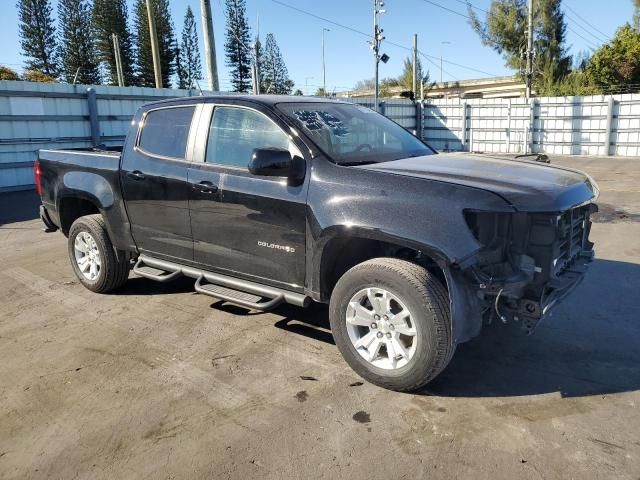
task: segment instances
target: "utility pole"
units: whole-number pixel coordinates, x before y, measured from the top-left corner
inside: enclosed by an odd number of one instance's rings
[[[253,45],[254,53],[254,63],[252,67],[252,71],[253,91],[254,95],[260,95],[260,76],[259,65],[260,63],[258,47],[259,38],[256,36],[256,40]]]
[[[155,82],[156,88],[162,88],[162,80],[160,59],[158,41],[155,20],[155,13],[152,8],[151,0],[146,0],[146,4],[148,16],[148,20],[153,59]]]
[[[528,0],[528,15],[527,38],[526,65],[526,70],[525,74],[526,82],[526,97],[528,101],[531,96],[532,92],[533,70],[533,58],[534,54],[533,47],[533,0]]]
[[[383,30],[379,26],[379,15],[385,13],[383,0],[374,0],[374,15],[373,20],[374,32],[373,39],[370,43],[372,49],[374,53],[375,71],[375,82],[374,105],[374,109],[377,113],[379,109],[378,103],[379,89],[379,62],[382,60],[384,64],[390,59],[386,54],[380,55],[380,44],[384,38],[382,34]]]
[[[327,28],[323,28],[322,31],[322,60],[323,82],[323,90],[325,98],[327,96],[326,83],[326,76],[325,55],[325,31],[329,31],[331,30]]]
[[[412,52],[413,56],[412,60],[413,64],[412,79],[412,90],[414,98],[417,98],[417,40],[417,34],[413,34],[413,47]]]
[[[124,81],[122,64],[120,48],[119,39],[118,35],[112,34],[113,45],[114,49],[114,57],[116,65],[117,76],[118,86],[123,87],[125,86]]]
[[[205,49],[205,57],[207,69],[207,74],[209,90],[215,91],[219,91],[219,82],[218,77],[215,44],[213,29],[212,13],[210,0],[201,0],[201,15],[204,45]]]

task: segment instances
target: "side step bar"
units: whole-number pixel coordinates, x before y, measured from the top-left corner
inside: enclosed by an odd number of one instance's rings
[[[221,300],[233,303],[244,307],[261,311],[267,311],[281,304],[284,300],[284,295],[280,294],[266,301],[262,301],[262,296],[236,290],[228,288],[223,286],[210,283],[203,285],[204,275],[196,279],[195,288],[196,292],[211,296]]]
[[[311,301],[309,296],[229,276],[206,271],[141,255],[134,268],[134,272],[146,278],[163,282],[169,281],[181,275],[196,279],[195,290],[200,293],[247,308],[264,311],[274,308],[283,302],[302,307],[307,307]]]
[[[133,269],[134,273],[146,278],[156,281],[161,282],[167,282],[176,278],[182,275],[182,273],[179,269],[177,270],[167,272],[163,269],[156,268],[146,265],[140,256]]]

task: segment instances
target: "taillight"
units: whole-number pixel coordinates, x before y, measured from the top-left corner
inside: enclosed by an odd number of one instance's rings
[[[41,173],[40,166],[38,161],[37,159],[34,163],[34,179],[37,193],[40,197],[42,194],[41,177]]]

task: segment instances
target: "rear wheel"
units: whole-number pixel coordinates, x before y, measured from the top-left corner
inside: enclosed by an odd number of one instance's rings
[[[336,344],[347,362],[360,376],[377,385],[399,391],[413,391],[425,385],[439,374],[449,362],[455,350],[451,335],[448,292],[438,279],[423,267],[403,260],[388,258],[380,258],[367,261],[352,268],[339,280],[332,294],[330,306],[331,327]]]
[[[119,251],[117,255],[106,230],[105,224],[101,215],[89,215],[77,219],[72,225],[69,231],[68,242],[69,255],[74,272],[81,283],[88,289],[98,293],[105,293],[120,287],[127,281],[130,267],[128,253]]]

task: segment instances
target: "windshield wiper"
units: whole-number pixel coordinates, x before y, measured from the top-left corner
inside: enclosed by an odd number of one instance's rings
[[[353,166],[369,164],[375,163],[379,163],[380,162],[369,160],[362,160],[360,161],[353,161],[337,162],[338,165],[343,166]]]

